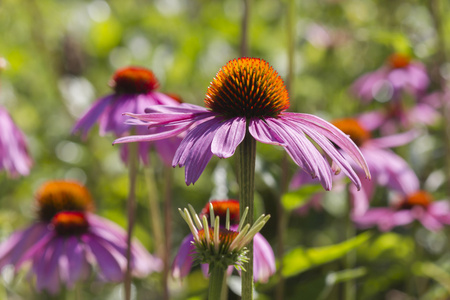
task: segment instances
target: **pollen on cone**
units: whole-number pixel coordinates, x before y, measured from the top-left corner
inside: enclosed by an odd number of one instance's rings
[[[264,60],[256,58],[241,58],[231,60],[224,66],[219,71],[209,86],[205,99],[205,105],[213,111],[228,117],[275,117],[285,110],[289,107],[289,96],[283,81],[276,71]]]

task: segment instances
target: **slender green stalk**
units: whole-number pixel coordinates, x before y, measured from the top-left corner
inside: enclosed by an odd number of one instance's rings
[[[351,218],[351,206],[350,202],[351,196],[349,191],[347,191],[348,207],[348,211],[346,217],[345,224],[346,240],[348,240],[355,237],[356,233],[355,227]],[[344,289],[345,296],[344,299],[347,300],[352,300],[356,299],[356,284],[354,279],[350,279],[345,282]],[[345,265],[345,269],[350,270],[354,268],[356,263],[356,253],[354,249],[346,254],[344,263]]]
[[[225,277],[226,269],[221,266],[212,264],[210,264],[211,271],[210,269],[209,285],[208,298],[210,300],[217,300],[221,299],[222,293],[223,283],[225,279]]]
[[[127,265],[124,283],[125,296],[125,300],[131,300],[131,245],[134,226],[135,221],[136,205],[136,181],[138,162],[138,145],[139,144],[135,143],[128,144],[129,155],[128,159],[129,175],[129,191],[127,203],[128,224],[127,231],[127,248],[126,255]]]
[[[170,299],[168,285],[168,281],[170,269],[170,262],[169,264],[171,245],[171,238],[172,228],[171,224],[172,216],[172,190],[173,186],[172,170],[170,167],[164,167],[164,196],[163,194],[164,202],[164,235],[165,239],[164,248],[165,251],[164,258],[163,281],[164,285],[164,299],[166,300]]]
[[[254,184],[255,170],[256,148],[256,141],[249,133],[247,128],[246,136],[238,148],[239,154],[239,187],[240,189],[239,194],[241,219],[245,207],[249,207],[246,219],[246,223],[253,225],[254,219]],[[250,242],[247,247],[249,251],[248,254],[249,261],[243,265],[246,271],[242,272],[242,300],[253,300],[253,242]]]
[[[250,13],[250,0],[243,0],[244,6],[242,19],[242,23],[241,42],[241,46],[240,51],[241,57],[246,57],[248,54],[248,32]]]

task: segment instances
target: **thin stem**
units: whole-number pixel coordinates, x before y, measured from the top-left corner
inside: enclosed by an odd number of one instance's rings
[[[255,170],[256,148],[256,141],[249,133],[247,128],[246,136],[243,141],[239,146],[239,187],[240,189],[239,194],[241,219],[245,207],[249,207],[246,219],[246,223],[253,225],[254,219],[254,184]],[[242,300],[249,300],[253,299],[253,242],[250,242],[247,247],[249,251],[248,254],[249,262],[244,264],[245,272],[242,272]]]
[[[155,177],[153,168],[149,165],[145,170],[145,176],[146,184],[148,191],[149,215],[152,227],[152,233],[154,238],[154,242],[157,256],[161,258],[163,262],[162,287],[163,289],[163,299],[168,300],[169,298],[168,294],[167,281],[168,272],[166,272],[166,266],[168,263],[168,257],[167,252],[165,248],[165,244],[163,232],[163,225],[161,215],[161,211],[159,206],[158,189],[155,181]]]
[[[138,145],[139,144],[135,143],[128,144],[129,155],[128,159],[129,175],[129,192],[127,204],[128,221],[127,236],[127,248],[126,255],[127,265],[124,284],[125,286],[125,300],[131,300],[131,245],[134,226],[135,221],[136,201],[136,181],[138,161]]]
[[[210,273],[209,284],[208,299],[211,300],[216,300],[221,299],[222,293],[223,281],[224,283],[226,269],[220,266],[212,264],[210,264]]]
[[[346,217],[345,224],[346,240],[348,240],[355,237],[356,232],[351,216],[351,212],[352,208],[350,203],[351,195],[348,187],[347,189],[348,207],[348,211]],[[354,279],[350,279],[345,282],[344,289],[345,296],[344,299],[348,300],[352,300],[356,299],[356,285]],[[354,249],[346,254],[344,263],[345,265],[345,269],[350,270],[354,268],[356,263],[356,253]]]
[[[248,29],[249,25],[250,9],[250,0],[243,0],[244,6],[242,20],[241,44],[240,52],[241,56],[242,57],[246,57],[248,54]]]
[[[165,252],[164,259],[163,280],[164,288],[164,299],[168,300],[170,298],[168,285],[168,281],[170,269],[169,258],[170,260],[171,242],[171,236],[172,228],[171,224],[172,216],[172,191],[173,185],[172,168],[165,166],[163,170],[164,174],[164,192],[163,196],[164,202],[164,231],[165,241],[164,248]]]

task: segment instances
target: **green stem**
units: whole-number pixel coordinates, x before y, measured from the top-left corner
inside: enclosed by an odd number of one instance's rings
[[[355,237],[356,232],[351,216],[351,211],[352,209],[350,203],[351,196],[349,190],[347,193],[347,197],[349,201],[348,207],[348,211],[346,217],[345,223],[346,240],[348,240]],[[348,300],[352,300],[356,299],[356,287],[354,279],[350,279],[345,282],[344,289],[345,296],[344,299]],[[356,253],[354,249],[348,252],[345,257],[345,269],[350,270],[354,268],[356,263]]]
[[[241,43],[241,47],[240,51],[241,57],[246,57],[248,54],[248,29],[250,13],[250,0],[243,0],[244,5],[242,21]]]
[[[172,181],[172,169],[169,167],[164,167],[164,222],[165,223],[164,230],[165,242],[164,247],[165,251],[164,260],[163,278],[164,288],[164,299],[167,300],[170,298],[169,295],[168,282],[170,267],[169,260],[170,256],[171,244],[171,235],[172,205],[172,190],[173,186]]]
[[[254,184],[255,170],[256,148],[256,141],[247,130],[245,137],[242,143],[238,146],[239,152],[239,188],[240,210],[241,216],[247,206],[249,208],[245,224],[246,223],[253,224],[254,220]],[[249,251],[248,254],[249,262],[244,264],[245,271],[241,273],[242,279],[242,300],[253,300],[253,242],[250,242],[247,247]]]
[[[127,232],[127,248],[126,255],[127,265],[124,283],[125,296],[125,300],[131,300],[131,246],[134,224],[135,220],[136,202],[136,194],[136,181],[138,162],[138,143],[131,143],[126,146],[128,146],[129,154],[128,160],[129,174],[129,192],[127,204],[128,223]]]
[[[210,271],[209,286],[208,299],[211,300],[216,300],[221,299],[223,283],[225,279],[225,277],[226,269],[221,266],[213,265],[215,264],[210,264]]]

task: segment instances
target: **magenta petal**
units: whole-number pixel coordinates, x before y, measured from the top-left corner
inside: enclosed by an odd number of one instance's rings
[[[401,146],[406,144],[412,141],[417,138],[420,134],[421,133],[417,130],[412,130],[405,132],[388,136],[372,139],[367,143],[369,143],[374,146],[380,148],[389,148]]]
[[[319,133],[323,135],[338,146],[352,158],[365,172],[366,178],[370,178],[370,172],[367,164],[361,152],[351,139],[340,130],[330,123],[327,122],[316,116],[307,114],[291,113],[283,113],[291,120],[295,122],[299,122],[305,126],[309,126],[311,130],[315,130]]]
[[[194,235],[190,234],[184,238],[181,244],[177,254],[174,260],[171,273],[174,278],[182,278],[188,275],[192,267],[194,260],[192,255],[195,250],[195,246],[191,243],[195,240],[193,240],[193,236]]]
[[[212,157],[211,146],[214,136],[224,120],[220,118],[214,118],[197,125],[197,126],[187,133],[186,137],[183,140],[178,148],[173,161],[173,166],[181,166],[185,165],[185,172],[186,184],[188,185],[196,182]]]
[[[89,265],[86,259],[86,253],[84,249],[83,244],[79,241],[77,237],[71,237],[67,239],[66,246],[66,253],[68,260],[68,267],[69,271],[67,279],[67,287],[69,288],[73,287],[75,283],[79,280],[86,280],[89,272]]]
[[[83,116],[75,125],[73,129],[72,128],[72,133],[76,133],[77,131],[81,131],[83,138],[86,138],[87,134],[92,126],[93,126],[105,109],[115,97],[114,95],[108,95],[107,97],[101,98],[96,102],[94,104]]]
[[[254,248],[254,263],[253,267],[254,273],[254,280],[261,282],[267,282],[270,276],[274,274],[276,270],[274,253],[270,245],[264,237],[258,232],[253,238]]]
[[[237,147],[243,140],[245,136],[246,132],[246,119],[243,117],[238,117],[223,121],[220,126],[216,131],[213,138],[211,146],[211,152],[220,158],[226,158],[231,157],[234,153]]]
[[[287,146],[284,147],[296,164],[309,173],[313,177],[318,177],[321,183],[326,190],[330,190],[332,185],[332,177],[330,167],[324,158],[313,144],[307,138],[300,128],[289,123],[285,120],[271,119],[266,119],[266,121],[273,130],[277,132],[277,134],[283,138]]]
[[[267,144],[279,145],[286,146],[286,145],[280,136],[270,128],[270,126],[262,120],[258,118],[253,118],[250,120],[249,129],[249,133],[258,141]]]
[[[64,244],[64,239],[56,237],[42,250],[42,255],[39,259],[39,255],[36,256],[34,262],[34,266],[36,266],[37,288],[39,290],[46,290],[52,294],[56,294],[59,292],[60,288],[59,260],[63,252]]]
[[[100,274],[108,281],[121,281],[124,275],[124,271],[126,267],[126,261],[125,257],[117,252],[114,248],[107,244],[99,242],[96,238],[93,238],[88,236],[84,236],[83,240],[90,249],[95,258],[98,265]]]
[[[176,136],[185,131],[189,128],[191,124],[190,124],[180,127],[176,127],[170,130],[146,135],[137,135],[122,137],[117,139],[112,143],[115,144],[121,143],[138,142],[143,142],[154,141],[168,138]]]

